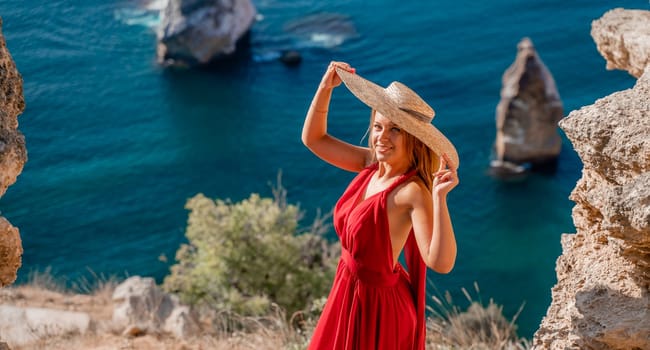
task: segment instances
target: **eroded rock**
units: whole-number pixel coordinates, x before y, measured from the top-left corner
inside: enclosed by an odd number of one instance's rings
[[[599,19],[592,22],[591,34],[595,41],[599,52],[607,61],[606,68],[626,70],[632,75],[639,78],[650,63],[650,11],[642,10],[630,10],[617,8],[607,12]]]
[[[563,254],[558,258],[556,267],[558,282],[552,291],[553,300],[533,341],[535,349],[650,349],[650,71],[648,61],[650,54],[650,12],[616,9],[609,12],[592,24],[592,34],[601,53],[608,60],[608,69],[621,68],[640,78],[634,88],[612,94],[569,114],[560,124],[576,150],[584,165],[582,176],[571,195],[571,199],[576,203],[572,215],[578,233],[562,235]]]
[[[27,159],[24,136],[18,130],[18,123],[17,118],[25,108],[22,79],[10,54],[7,49],[5,40],[1,30],[2,22],[0,18],[0,197],[4,194],[9,186],[15,183],[17,177],[21,172]],[[22,247],[18,229],[12,226],[7,220],[0,216],[0,287],[13,283],[16,278],[16,273],[21,264]]]
[[[646,71],[633,88],[610,95],[569,114],[560,124],[576,150],[584,165],[583,174],[570,197],[576,203],[572,215],[578,233],[562,236],[563,255],[558,258],[556,267],[558,282],[552,291],[553,301],[534,338],[534,347],[538,349],[650,349],[650,69]]]
[[[519,164],[529,163],[536,167],[552,166],[561,150],[561,139],[557,129],[557,123],[563,116],[563,108],[555,82],[550,72],[538,55],[530,38],[524,38],[519,42],[516,59],[503,75],[502,82],[501,99],[497,107],[496,114],[497,133],[495,144],[496,157],[498,161]]]
[[[17,276],[17,271],[21,264],[21,258],[23,251],[20,237],[18,229],[13,226],[4,218],[0,216],[0,287],[6,286],[14,282]]]
[[[123,329],[125,333],[132,334],[137,329],[137,334],[156,333],[162,331],[174,334],[178,339],[183,339],[197,335],[199,331],[199,323],[187,306],[181,305],[179,300],[176,296],[163,292],[155,283],[154,279],[135,276],[126,280],[116,288],[113,294],[113,301],[115,305],[112,319],[116,328]]]
[[[19,307],[8,305],[0,305],[0,336],[5,341],[15,346],[27,344],[46,338],[59,336],[65,334],[85,334],[88,330],[90,326],[90,317],[87,313],[30,307]]]
[[[232,55],[235,51],[238,41],[244,37],[254,22],[256,10],[250,0],[169,0],[166,7],[162,12],[161,24],[157,32],[158,41],[157,56],[160,63],[173,66],[184,66],[205,65],[217,59]]]

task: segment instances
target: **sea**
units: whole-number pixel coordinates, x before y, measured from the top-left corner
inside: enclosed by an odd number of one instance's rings
[[[428,274],[431,295],[449,293],[460,309],[469,305],[461,289],[469,290],[473,300],[501,304],[505,315],[512,318],[523,305],[517,321],[520,336],[531,338],[551,302],[551,288],[556,282],[555,263],[561,252],[560,235],[574,232],[570,194],[581,174],[582,164],[565,134],[556,172],[505,181],[488,175],[495,133],[495,108],[499,101],[502,74],[515,59],[517,42],[529,36],[557,84],[566,115],[611,93],[632,87],[636,80],[625,71],[609,71],[590,34],[591,22],[612,8],[650,9],[649,0],[595,1],[591,0],[459,1],[331,0],[252,0],[258,11],[245,53],[238,59],[205,69],[167,69],[156,62],[156,30],[166,1],[102,0],[4,0],[0,2],[2,29],[8,48],[24,81],[25,112],[19,116],[19,129],[25,136],[29,158],[19,178],[0,200],[0,213],[21,231],[24,253],[17,283],[25,283],[31,274],[46,271],[67,282],[110,276],[148,275],[162,282],[184,237],[188,214],[185,202],[196,194],[238,202],[254,192],[270,198],[279,176],[288,193],[288,201],[305,211],[300,226],[306,229],[318,212],[329,212],[354,175],[324,163],[303,146],[300,137],[304,116],[327,65],[332,60],[349,62],[359,74],[385,86],[397,79],[415,90],[437,110],[434,123],[456,146],[460,155],[459,184],[447,197],[458,244],[458,259],[450,275]],[[342,86],[335,90],[330,108],[329,133],[353,144],[363,144],[370,111]],[[285,50],[297,50],[303,58],[298,66],[286,66],[276,59]],[[331,227],[326,237],[336,240]]]

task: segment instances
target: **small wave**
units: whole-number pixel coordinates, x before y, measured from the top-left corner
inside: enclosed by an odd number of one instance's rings
[[[151,10],[139,8],[125,8],[123,9],[119,9],[114,12],[114,18],[119,21],[127,25],[132,26],[141,26],[149,28],[156,28],[160,23],[160,10]]]
[[[308,16],[291,21],[284,26],[284,31],[297,38],[299,47],[302,48],[322,48],[331,49],[337,47],[347,40],[359,36],[354,25],[348,16],[340,14],[322,13]]]
[[[149,0],[144,3],[144,8],[151,11],[159,11],[165,8],[166,7],[169,0]]]
[[[324,33],[312,33],[309,38],[309,41],[315,45],[315,46],[327,48],[333,48],[340,45],[345,41],[346,37],[345,35]]]

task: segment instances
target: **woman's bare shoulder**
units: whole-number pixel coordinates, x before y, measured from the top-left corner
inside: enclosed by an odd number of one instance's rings
[[[424,201],[430,196],[429,191],[424,183],[422,179],[417,176],[413,176],[397,189],[395,199],[398,204],[405,204],[411,206],[415,206],[422,203]]]

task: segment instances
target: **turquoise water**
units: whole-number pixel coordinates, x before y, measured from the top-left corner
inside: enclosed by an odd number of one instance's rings
[[[522,335],[531,336],[549,305],[562,233],[574,232],[568,195],[580,176],[581,163],[565,138],[556,175],[535,175],[518,182],[499,182],[485,175],[495,134],[494,111],[498,102],[501,76],[516,55],[516,43],[529,35],[555,78],[567,113],[615,91],[631,87],[635,81],[626,72],[608,71],[589,34],[591,21],[613,7],[649,9],[648,1],[493,1],[484,3],[451,1],[401,3],[394,1],[254,1],[261,15],[252,30],[251,57],[213,70],[166,71],[155,64],[155,32],[160,2],[77,0],[0,2],[0,14],[7,45],[23,77],[27,108],[18,121],[27,141],[29,160],[15,185],[0,200],[0,210],[21,232],[25,251],[19,277],[23,282],[30,271],[51,267],[55,274],[71,280],[94,273],[164,277],[184,234],[187,212],[184,208],[186,199],[200,192],[212,197],[242,199],[254,191],[270,197],[270,184],[280,170],[291,202],[300,204],[306,213],[305,227],[318,208],[328,211],[354,175],[328,166],[304,149],[299,139],[303,118],[321,75],[330,60],[348,61],[363,75],[385,85],[394,80],[405,81],[436,108],[436,124],[456,145],[461,156],[460,185],[450,195],[449,204],[458,240],[459,254],[455,270],[450,275],[429,275],[440,291],[449,290],[461,301],[460,289],[478,282],[483,300],[494,298],[510,316],[526,301],[519,323]],[[359,144],[367,125],[368,111],[343,88],[334,93],[329,132],[348,141]],[[303,54],[303,63],[292,69],[270,59],[286,48],[296,48]],[[161,255],[168,257],[169,263],[159,261]]]

